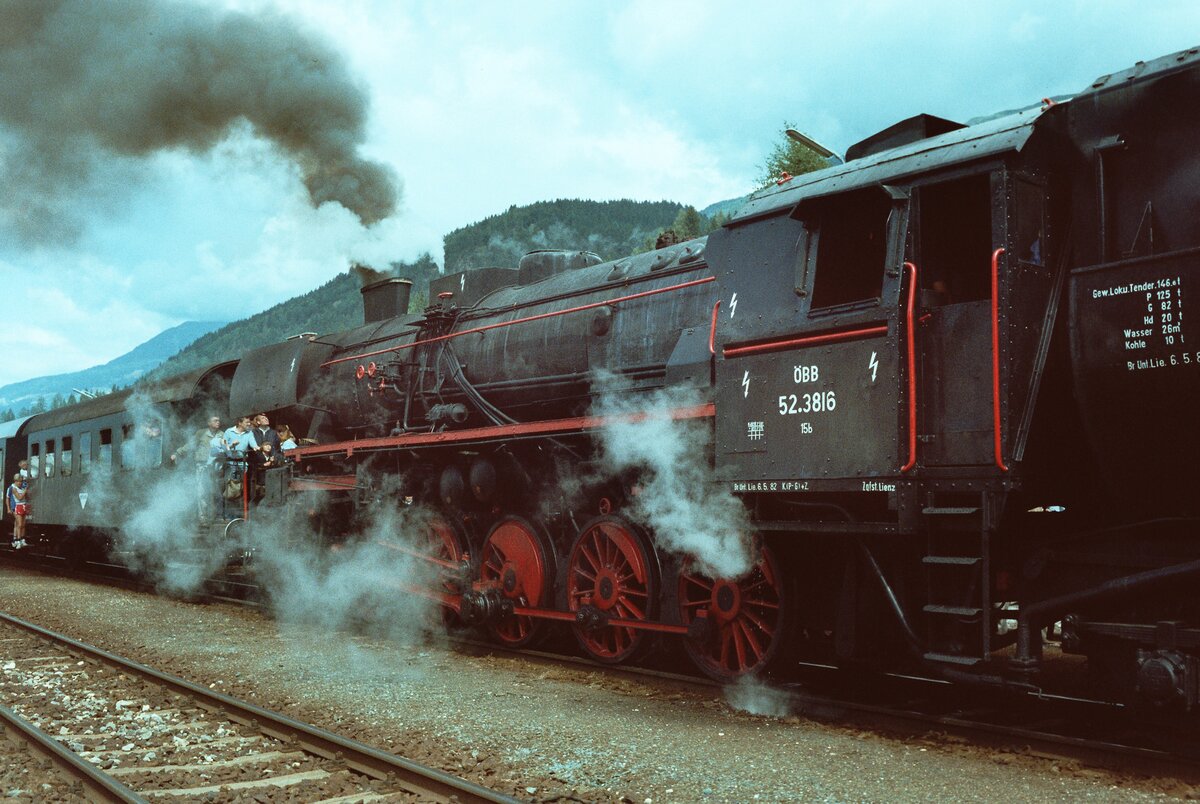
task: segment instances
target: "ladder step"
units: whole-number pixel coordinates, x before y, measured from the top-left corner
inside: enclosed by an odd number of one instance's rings
[[[956,516],[963,516],[977,514],[982,509],[978,507],[927,507],[922,509],[922,513],[927,515]]]
[[[980,608],[964,607],[933,604],[928,604],[923,607],[924,612],[932,614],[965,617],[977,617],[984,611]]]
[[[964,666],[971,666],[980,664],[984,659],[977,657],[963,656],[930,652],[923,655],[926,661]]]
[[[942,565],[973,566],[982,562],[982,558],[978,557],[964,556],[936,556],[932,555],[922,557],[922,563],[929,565]]]

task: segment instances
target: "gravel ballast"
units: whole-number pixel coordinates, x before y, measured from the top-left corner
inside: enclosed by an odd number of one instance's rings
[[[715,695],[628,680],[599,669],[562,667],[489,654],[478,655],[433,641],[412,645],[276,621],[258,612],[229,604],[198,604],[58,578],[11,567],[0,567],[0,610],[233,695],[531,801],[731,802],[806,801],[1158,800],[1191,797],[1192,788],[1174,780],[1137,778],[940,738],[899,738],[793,716],[771,718],[745,714]]]

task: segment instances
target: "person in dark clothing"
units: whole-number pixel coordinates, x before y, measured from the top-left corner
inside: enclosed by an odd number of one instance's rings
[[[269,443],[272,445],[273,451],[278,456],[281,446],[278,434],[270,425],[269,419],[265,413],[257,413],[254,418],[254,425],[253,432],[256,441],[260,447],[264,444]]]

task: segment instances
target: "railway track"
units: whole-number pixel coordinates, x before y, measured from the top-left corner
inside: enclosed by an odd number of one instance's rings
[[[241,794],[263,796],[268,800],[513,802],[511,798],[466,781],[164,673],[5,614],[0,614],[0,696],[5,702],[4,720],[13,730],[80,784],[76,789],[107,801],[134,801],[207,796],[222,798]]]
[[[846,684],[835,667],[814,664],[802,666],[799,674],[773,680],[777,710],[807,718],[875,731],[908,736],[946,735],[949,740],[991,747],[998,751],[1125,772],[1174,778],[1191,783],[1200,783],[1200,738],[1180,722],[1149,727],[1120,704],[1042,692],[1000,692],[990,689],[975,690],[936,679],[897,675],[871,677],[870,700],[864,700],[864,685]],[[631,665],[603,666],[605,676],[659,687],[671,693],[682,691],[728,698],[728,692],[705,677]],[[479,654],[495,654],[543,665],[598,669],[597,665],[583,658],[537,650],[513,650],[498,644],[471,639],[452,638],[457,650]]]

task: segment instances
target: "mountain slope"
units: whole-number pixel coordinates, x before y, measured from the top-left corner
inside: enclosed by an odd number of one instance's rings
[[[671,224],[683,206],[677,202],[595,201],[561,199],[513,208],[447,234],[444,239],[446,273],[451,273],[485,267],[515,267],[526,252],[541,249],[588,250],[596,253],[606,260],[618,259],[643,248],[646,241]]]
[[[189,321],[167,330],[138,346],[129,352],[102,365],[71,373],[39,377],[0,387],[0,406],[18,410],[34,404],[40,399],[48,403],[56,395],[68,396],[77,390],[107,389],[126,386],[144,376],[198,338],[224,325],[224,322],[199,322]]]

